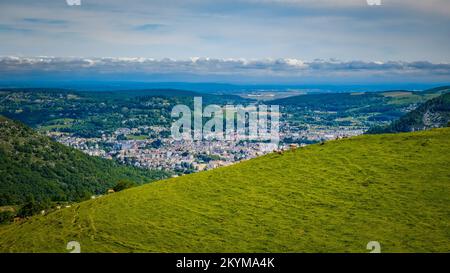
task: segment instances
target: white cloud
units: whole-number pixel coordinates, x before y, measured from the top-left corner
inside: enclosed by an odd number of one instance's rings
[[[93,78],[97,74],[140,74],[144,75],[161,74],[169,74],[173,75],[184,74],[193,74],[207,77],[211,75],[235,75],[252,77],[257,76],[261,77],[270,76],[284,77],[307,76],[319,76],[342,75],[351,76],[362,75],[369,76],[381,73],[387,75],[414,75],[425,76],[439,75],[450,78],[450,63],[410,62],[400,62],[396,61],[380,62],[324,60],[304,61],[297,59],[227,59],[201,58],[197,57],[184,60],[122,57],[118,58],[84,58],[36,57],[27,57],[7,56],[0,58],[0,72],[4,74],[51,73],[92,73]]]

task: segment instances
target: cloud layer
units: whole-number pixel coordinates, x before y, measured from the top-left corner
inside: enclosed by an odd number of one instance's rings
[[[106,78],[110,79],[157,80],[170,80],[203,79],[203,81],[225,80],[230,81],[243,82],[247,79],[260,81],[285,82],[294,82],[298,83],[315,81],[324,82],[343,81],[349,82],[365,81],[396,82],[417,80],[423,82],[450,82],[450,63],[433,63],[425,61],[417,62],[401,62],[397,61],[381,62],[324,60],[304,61],[297,59],[232,59],[192,58],[183,60],[142,58],[90,58],[32,57],[22,57],[9,56],[0,58],[0,80],[23,78],[59,79],[58,77],[75,80],[80,78],[93,80]]]

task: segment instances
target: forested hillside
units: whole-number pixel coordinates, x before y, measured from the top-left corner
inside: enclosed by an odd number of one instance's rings
[[[449,126],[450,118],[450,93],[446,93],[436,98],[430,100],[422,104],[416,109],[408,113],[399,119],[386,126],[377,126],[370,129],[367,133],[371,134],[378,133],[387,133],[408,132]]]
[[[37,201],[49,200],[54,201],[77,201],[87,198],[93,194],[103,193],[122,179],[126,179],[141,183],[166,177],[167,173],[159,171],[150,171],[121,165],[109,160],[89,156],[81,152],[53,141],[19,122],[0,116],[0,205],[21,204],[32,198]]]

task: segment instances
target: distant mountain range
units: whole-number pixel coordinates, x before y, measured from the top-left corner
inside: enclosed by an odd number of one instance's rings
[[[278,91],[301,90],[306,92],[321,93],[352,92],[381,91],[386,90],[425,90],[440,85],[434,84],[421,84],[413,83],[391,84],[361,84],[357,85],[353,84],[295,84],[251,84],[203,82],[150,82],[128,81],[35,81],[31,80],[25,81],[5,81],[0,80],[0,88],[35,88],[39,87],[52,88],[60,88],[75,89],[81,91],[100,91],[123,90],[168,89],[193,90],[200,93],[217,93],[228,94],[257,91]]]
[[[38,201],[42,200],[59,201],[77,201],[85,199],[94,194],[104,193],[107,189],[113,187],[120,179],[129,179],[139,183],[143,183],[167,177],[167,173],[160,171],[151,171],[120,165],[113,161],[89,156],[79,151],[55,142],[49,138],[38,133],[21,123],[0,116],[0,205],[24,204],[30,197]]]
[[[432,128],[436,128],[450,126],[450,93],[445,93],[445,94],[427,101],[414,110],[408,113],[399,119],[386,126],[376,126],[367,131],[368,134],[387,133],[409,132],[414,131],[424,130]]]

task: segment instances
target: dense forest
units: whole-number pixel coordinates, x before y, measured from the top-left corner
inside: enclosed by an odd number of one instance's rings
[[[121,165],[113,161],[89,156],[81,152],[53,141],[19,122],[0,116],[0,205],[7,205],[22,204],[32,200],[37,202],[48,201],[78,201],[88,198],[94,194],[102,194],[108,189],[113,187],[121,180],[127,179],[140,184],[167,177],[168,173],[161,171],[152,171]]]
[[[56,130],[62,132],[73,134],[74,136],[90,138],[97,137],[110,133],[121,127],[156,126],[170,127],[171,121],[170,114],[173,107],[178,104],[184,104],[192,107],[194,96],[202,96],[204,104],[247,104],[249,100],[233,95],[224,95],[202,94],[191,91],[167,89],[161,90],[133,90],[111,91],[77,91],[61,89],[44,89],[35,88],[31,89],[0,89],[0,115],[23,122],[29,126],[44,131]]]

